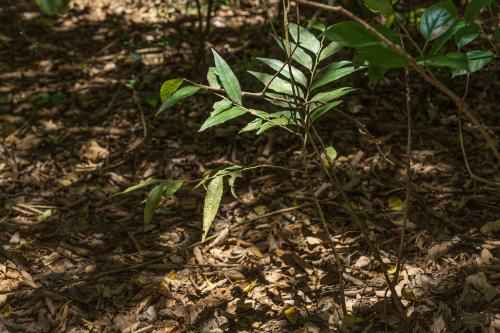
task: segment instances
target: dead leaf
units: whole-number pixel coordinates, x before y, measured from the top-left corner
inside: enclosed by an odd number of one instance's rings
[[[366,256],[363,256],[359,257],[355,264],[355,267],[362,268],[370,265],[371,261],[372,260],[368,257]]]

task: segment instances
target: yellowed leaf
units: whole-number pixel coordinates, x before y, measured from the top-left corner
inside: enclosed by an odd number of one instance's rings
[[[390,209],[394,211],[402,211],[403,207],[403,203],[401,199],[400,198],[395,196],[392,196],[388,198],[388,204]]]
[[[248,293],[249,292],[254,289],[257,285],[257,279],[254,280],[246,286],[244,287],[243,291]]]
[[[167,276],[166,277],[167,279],[172,280],[176,280],[176,272],[175,270],[171,270]]]
[[[291,306],[293,307],[290,307],[286,308],[284,312],[287,319],[287,320],[293,324],[297,323],[298,319],[298,315],[295,307]]]

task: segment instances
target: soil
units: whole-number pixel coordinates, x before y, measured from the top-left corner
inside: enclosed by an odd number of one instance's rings
[[[244,71],[259,65],[253,57],[278,55],[261,7],[246,1],[218,5],[204,55],[200,56],[195,4],[154,1],[73,0],[68,10],[57,17],[42,16],[33,0],[3,0],[0,9],[0,258],[0,332],[400,332],[406,329],[393,306],[381,269],[338,193],[330,186],[311,154],[310,163],[315,192],[321,201],[333,240],[345,266],[344,279],[348,316],[341,315],[339,279],[328,243],[302,174],[272,169],[254,169],[236,181],[237,200],[227,192],[210,233],[211,240],[200,244],[204,190],[185,186],[173,199],[165,201],[151,223],[144,226],[142,201],[148,192],[143,191],[127,196],[110,196],[147,178],[180,179],[189,182],[202,178],[205,172],[234,162],[244,166],[268,164],[301,169],[301,142],[277,128],[260,136],[237,133],[244,123],[242,119],[198,134],[198,129],[211,110],[212,97],[200,94],[157,117],[153,116],[159,105],[159,88],[164,80],[179,76],[202,82],[211,62],[209,48],[214,47],[235,69],[244,87],[257,92],[258,86]],[[498,167],[478,132],[463,120],[464,145],[471,170],[488,182],[471,180],[460,149],[457,111],[451,101],[426,85],[410,71],[413,121],[412,181],[403,265],[395,286],[414,332],[500,332],[500,204]],[[403,73],[394,70],[373,87],[361,71],[349,81],[358,91],[347,98],[341,109],[350,117],[334,113],[325,117],[320,126],[321,136],[339,152],[334,169],[361,218],[368,222],[371,241],[379,247],[383,260],[394,275],[404,210],[406,175],[406,111]],[[470,78],[467,102],[494,136],[500,135],[498,102],[500,98],[498,60]],[[461,95],[465,88],[465,79],[452,79],[444,71],[439,77]],[[351,117],[365,125],[370,135],[360,132]],[[338,56],[351,56],[347,50]]]

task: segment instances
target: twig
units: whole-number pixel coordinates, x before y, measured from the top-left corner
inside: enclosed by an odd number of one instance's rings
[[[464,163],[469,174],[469,175],[473,181],[479,181],[483,183],[488,184],[495,186],[500,186],[500,183],[493,181],[488,180],[484,178],[477,176],[472,170],[468,161],[468,159],[463,138],[463,134],[461,117],[462,117],[461,111],[462,110],[458,109],[458,122],[459,140],[461,151],[463,157]],[[469,85],[469,75],[467,75],[466,80],[466,84],[465,91],[462,97],[464,101],[468,93]]]
[[[388,153],[384,153],[381,148],[378,141],[375,138],[361,122],[354,117],[347,113],[339,109],[334,109],[335,111],[344,117],[348,119],[354,123],[360,132],[368,136],[373,143],[374,144],[381,155],[382,159],[383,159],[388,163],[394,167],[395,163],[387,158]]]
[[[411,183],[411,164],[412,142],[412,126],[411,103],[411,92],[409,82],[409,71],[406,65],[404,71],[405,85],[405,89],[407,121],[407,130],[406,161],[406,184],[405,205],[403,215],[403,220],[397,257],[396,271],[395,271],[393,283],[397,283],[398,276],[401,269],[404,247],[406,230],[410,205]],[[400,38],[402,46],[404,47],[404,40],[400,32]]]
[[[469,108],[466,102],[438,79],[434,78],[421,67],[417,63],[415,59],[402,48],[399,47],[379,32],[368,23],[359,17],[343,7],[339,5],[332,6],[306,0],[294,0],[296,3],[329,11],[334,12],[349,18],[357,22],[395,53],[404,59],[406,63],[416,71],[425,81],[438,89],[449,97],[463,114],[478,128],[486,142],[486,143],[494,155],[498,162],[500,162],[500,153],[497,148],[495,140],[492,137]]]

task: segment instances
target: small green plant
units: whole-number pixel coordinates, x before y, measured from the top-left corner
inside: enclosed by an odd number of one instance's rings
[[[310,131],[313,124],[325,114],[342,103],[341,97],[355,90],[351,87],[334,87],[332,83],[356,71],[350,61],[326,62],[343,47],[336,42],[327,42],[324,36],[319,37],[300,25],[290,23],[288,31],[284,38],[274,36],[279,46],[284,52],[286,59],[282,60],[266,58],[256,58],[263,64],[270,68],[270,73],[254,71],[247,71],[263,84],[263,89],[258,92],[242,92],[239,81],[227,62],[213,49],[215,67],[210,67],[207,74],[208,85],[195,83],[181,78],[168,80],[161,85],[160,94],[162,105],[155,115],[159,115],[179,102],[201,91],[209,92],[221,98],[213,104],[212,111],[200,128],[200,132],[242,116],[246,116],[251,119],[239,132],[254,132],[259,135],[274,127],[280,128],[304,140]],[[215,171],[207,173],[197,186],[203,185],[206,189],[203,222],[203,241],[207,235],[217,211],[222,197],[224,186],[224,178],[227,178],[231,192],[235,197],[234,182],[247,169],[234,164]],[[140,185],[133,186],[121,193],[127,193],[145,186],[156,185],[151,191],[146,200],[145,215],[145,223],[150,223],[153,211],[157,208],[161,196],[171,196],[183,183],[177,183],[173,192],[172,187],[158,180],[148,180]],[[268,107],[262,110],[246,107],[244,101],[248,98],[259,98],[268,103]],[[338,152],[331,146],[325,146],[325,150],[321,155],[321,162],[327,164],[325,158],[334,160]],[[315,24],[321,34],[324,30],[323,26]],[[190,84],[181,87],[186,82]]]

